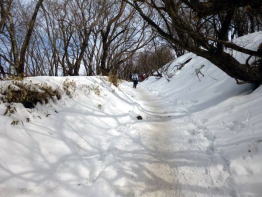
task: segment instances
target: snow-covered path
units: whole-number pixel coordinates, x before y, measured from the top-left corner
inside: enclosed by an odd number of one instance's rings
[[[155,168],[151,169],[154,177],[162,177],[154,181],[155,185],[150,182],[144,187],[145,196],[233,196],[237,196],[233,184],[227,162],[220,154],[214,152],[213,144],[215,139],[211,132],[206,128],[204,123],[197,123],[192,115],[188,114],[186,108],[182,108],[176,111],[170,111],[170,103],[161,97],[157,91],[152,93],[141,88],[137,92],[137,102],[140,104],[138,108],[143,112],[146,120],[134,124],[133,128],[139,133],[142,146],[147,149],[157,162],[159,166]],[[148,187],[156,188],[151,194],[146,192]],[[141,193],[136,196],[142,196]]]
[[[124,133],[133,139],[134,146],[139,149],[132,152],[132,158],[138,158],[134,161],[130,160],[130,165],[136,168],[131,167],[135,176],[131,184],[129,182],[126,186],[135,185],[131,189],[132,196],[179,196],[179,190],[177,182],[177,175],[176,168],[170,164],[166,157],[165,153],[170,153],[172,150],[172,141],[170,141],[170,133],[174,130],[173,125],[169,124],[170,117],[166,111],[167,110],[162,100],[149,93],[149,92],[142,88],[139,88],[133,92],[129,92],[129,94],[133,95],[137,103],[134,110],[138,114],[142,115],[143,120],[134,122],[127,131],[131,133]],[[139,171],[135,170],[139,168]]]

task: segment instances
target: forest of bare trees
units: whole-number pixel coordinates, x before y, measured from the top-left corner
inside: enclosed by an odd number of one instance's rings
[[[47,0],[31,1],[15,0],[1,0],[0,43],[1,47],[0,54],[0,66],[2,75],[11,74],[26,76],[46,75],[55,76],[61,75],[68,76],[83,74],[88,75],[107,75],[111,73],[117,74],[118,70],[125,65],[127,60],[131,59],[136,52],[146,47],[156,36],[148,26],[147,22],[140,19],[134,9],[130,7],[124,2],[117,1],[77,0],[72,1],[70,0],[59,1]]]
[[[59,0],[39,0],[35,1],[15,0],[0,0],[0,76],[14,75],[27,76],[47,75],[52,76],[105,75],[114,74],[126,79],[133,70],[138,70],[144,73],[151,74],[174,57],[182,55],[187,51],[192,52],[209,60],[233,78],[247,82],[258,83],[262,81],[261,51],[252,51],[230,42],[234,38],[245,35],[262,29],[262,2],[258,0],[207,0],[203,1],[199,0]],[[240,51],[251,56],[245,64],[239,62],[229,54],[224,49]]]

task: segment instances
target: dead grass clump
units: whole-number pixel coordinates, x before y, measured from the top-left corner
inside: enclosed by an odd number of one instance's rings
[[[118,86],[120,82],[120,80],[119,80],[117,75],[112,74],[111,73],[108,77],[109,82],[113,84],[114,86],[118,87]]]
[[[93,85],[89,85],[91,86],[88,86],[89,91],[91,92],[91,91],[95,93],[96,95],[100,96],[101,95],[101,91],[99,87],[100,86]]]
[[[67,95],[71,98],[72,98],[74,91],[75,93],[76,87],[76,82],[72,80],[66,79],[63,83],[63,90],[65,91],[66,95]]]
[[[46,84],[33,84],[32,82],[12,81],[6,88],[2,88],[0,92],[2,96],[2,101],[6,103],[20,103],[24,105],[24,107],[29,108],[34,108],[37,103],[42,103],[40,104],[48,103],[50,99],[51,100],[55,101],[55,99],[60,99],[61,95],[59,91],[54,89]]]
[[[15,107],[10,105],[8,105],[4,113],[5,116],[11,116],[11,114],[13,114],[17,111]]]
[[[9,80],[22,81],[24,78],[21,76],[10,75],[8,76],[3,80]]]
[[[14,125],[18,125],[20,121],[18,120],[13,120],[11,123],[11,125],[16,126]]]

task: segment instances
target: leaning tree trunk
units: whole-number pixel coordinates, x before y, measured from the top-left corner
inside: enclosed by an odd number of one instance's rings
[[[212,63],[214,64],[223,71],[233,78],[247,82],[252,83],[261,84],[262,82],[262,66],[260,65],[253,66],[248,64],[243,64],[239,63],[236,59],[227,53],[225,52],[220,52],[219,54],[215,54],[211,52],[207,51],[202,51],[198,50],[200,51],[193,51],[194,53],[207,59]]]
[[[100,69],[101,73],[103,76],[107,76],[109,74],[110,68],[109,70],[106,66],[106,62],[108,55],[109,48],[107,44],[108,43],[103,43],[103,53],[101,59]]]
[[[17,73],[18,75],[23,77],[24,76],[25,62],[25,58],[27,50],[29,46],[30,41],[33,31],[37,15],[40,8],[44,0],[39,0],[36,5],[34,12],[29,23],[27,32],[23,43],[21,49],[19,57],[20,57],[17,69]]]

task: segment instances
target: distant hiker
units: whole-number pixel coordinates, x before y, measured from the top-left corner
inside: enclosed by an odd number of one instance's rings
[[[137,73],[133,73],[135,74],[132,74],[133,88],[137,88],[136,87],[138,83],[139,78]]]

